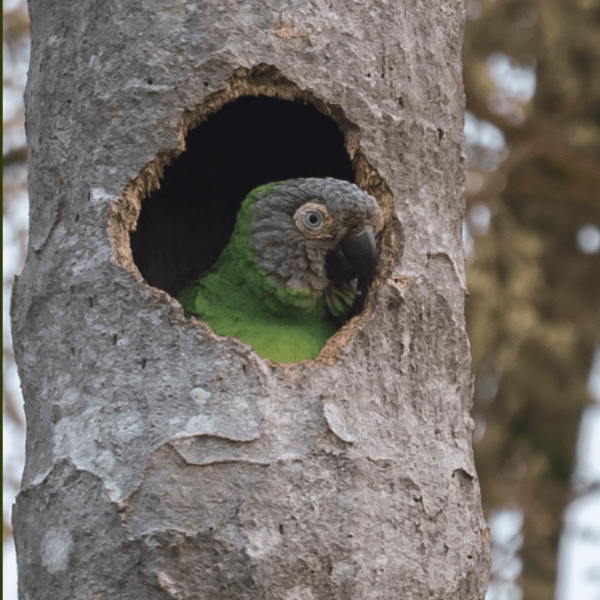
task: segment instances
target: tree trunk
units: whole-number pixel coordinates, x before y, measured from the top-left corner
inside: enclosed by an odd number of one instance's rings
[[[244,599],[483,598],[488,565],[487,537],[471,447],[471,381],[469,347],[464,321],[465,274],[461,234],[463,211],[463,92],[461,79],[462,5],[438,1],[299,3],[225,0],[190,3],[63,2],[30,1],[32,49],[26,104],[30,167],[31,225],[28,260],[13,293],[13,331],[27,414],[27,462],[14,516],[21,598],[219,598]],[[376,197],[384,214],[379,274],[362,313],[333,336],[317,360],[280,366],[258,356],[247,343],[215,335],[207,324],[185,317],[174,296],[188,280],[210,266],[226,243],[241,199],[255,184],[292,177],[329,175],[353,180]]]

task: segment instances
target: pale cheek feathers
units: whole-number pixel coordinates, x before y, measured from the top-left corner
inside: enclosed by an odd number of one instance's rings
[[[289,216],[283,215],[277,218],[270,217],[253,224],[253,233],[251,238],[250,245],[256,256],[258,265],[267,270],[271,275],[275,275],[280,282],[286,284],[295,289],[302,289],[311,288],[318,291],[324,290],[328,284],[325,269],[325,258],[328,250],[323,243],[316,240],[308,240],[299,232]]]

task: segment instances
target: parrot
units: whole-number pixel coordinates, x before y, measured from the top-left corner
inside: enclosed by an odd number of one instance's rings
[[[260,185],[251,191],[242,202],[230,240],[213,266],[178,294],[186,318],[196,315],[209,324],[217,335],[235,337],[250,344],[258,354],[275,362],[288,364],[316,358],[328,339],[350,318],[361,311],[367,292],[375,277],[378,260],[378,252],[375,231],[381,218],[381,210],[373,197],[356,185],[346,181],[327,178],[300,178]]]

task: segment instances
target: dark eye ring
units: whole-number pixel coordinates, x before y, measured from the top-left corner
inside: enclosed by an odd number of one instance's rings
[[[303,223],[307,228],[312,230],[316,230],[320,229],[323,225],[324,221],[324,217],[322,213],[318,211],[312,210],[307,210],[303,215]]]

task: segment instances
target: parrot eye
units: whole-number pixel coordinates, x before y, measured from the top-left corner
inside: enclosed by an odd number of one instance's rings
[[[303,218],[303,223],[308,229],[312,230],[316,230],[320,229],[323,225],[324,221],[324,216],[320,211],[309,210],[304,213]]]
[[[312,202],[308,202],[296,210],[293,219],[296,226],[304,235],[310,238],[329,239],[331,235],[332,219],[328,213],[327,209],[323,204]]]

